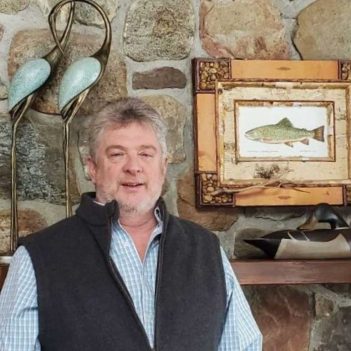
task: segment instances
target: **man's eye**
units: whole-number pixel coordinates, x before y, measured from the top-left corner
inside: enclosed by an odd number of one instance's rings
[[[144,152],[139,154],[144,158],[152,158],[153,156],[154,155],[150,153],[146,153]]]
[[[110,154],[110,157],[117,158],[118,157],[122,157],[124,154],[120,152],[117,152]]]

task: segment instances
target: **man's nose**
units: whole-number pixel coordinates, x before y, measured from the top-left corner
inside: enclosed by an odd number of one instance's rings
[[[127,172],[133,174],[138,173],[142,171],[142,169],[140,161],[137,156],[128,156],[124,165],[123,170],[125,172]]]

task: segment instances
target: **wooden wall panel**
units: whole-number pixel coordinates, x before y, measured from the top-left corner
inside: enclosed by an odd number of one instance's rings
[[[197,140],[198,170],[205,172],[216,172],[216,139],[215,116],[215,94],[199,94],[196,96],[197,126]]]
[[[259,60],[231,60],[231,74],[232,78],[255,79],[312,79],[333,80],[338,79],[339,73],[339,66],[338,61],[296,61],[270,60],[268,65],[266,61]]]

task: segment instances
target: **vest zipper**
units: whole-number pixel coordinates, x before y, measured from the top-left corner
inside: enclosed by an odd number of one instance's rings
[[[166,224],[166,219],[164,215],[163,216],[163,221],[164,219],[162,233],[160,243],[158,259],[157,270],[156,280],[155,295],[155,323],[154,330],[155,328],[154,335],[154,349],[151,351],[155,351],[157,350],[158,330],[158,303],[159,289],[159,285],[161,277],[161,270],[163,263],[163,256],[165,237],[165,231],[167,224],[168,226],[168,220]]]
[[[122,293],[126,299],[135,319],[142,332],[143,336],[145,337],[147,346],[150,351],[154,351],[157,349],[155,348],[152,349],[150,345],[149,340],[144,327],[140,320],[140,319],[135,309],[133,301],[126,287],[125,286],[116,266],[110,256],[108,256],[108,260],[111,271],[114,278],[122,292]],[[111,221],[112,220],[108,221],[108,229],[110,235],[111,233],[110,238],[112,236],[111,225]]]

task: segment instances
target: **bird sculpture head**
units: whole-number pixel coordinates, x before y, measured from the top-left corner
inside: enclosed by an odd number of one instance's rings
[[[25,112],[30,106],[39,90],[49,83],[59,63],[63,56],[69,39],[74,17],[75,3],[71,1],[67,23],[60,39],[58,39],[57,34],[55,40],[56,44],[50,51],[50,52],[41,58],[30,59],[21,66],[18,69],[11,80],[9,89],[8,106],[11,117],[16,122]],[[56,20],[56,13],[52,11],[49,15],[49,23],[54,23]]]
[[[110,51],[111,43],[111,26],[108,17],[102,8],[95,2],[91,0],[63,0],[53,8],[52,12],[55,14],[60,11],[62,7],[71,2],[83,2],[93,7],[98,11],[102,18],[105,26],[105,37],[102,45],[99,50],[88,57],[82,57],[71,64],[65,72],[62,79],[59,90],[59,109],[63,119],[68,121],[73,118],[92,88],[100,81],[105,71]],[[57,35],[56,26],[52,25],[50,27],[54,38],[58,47],[61,46]]]

